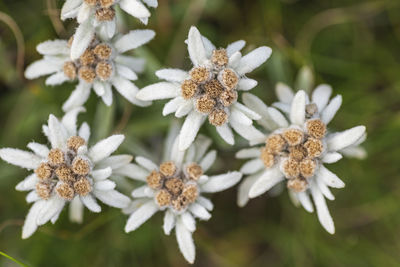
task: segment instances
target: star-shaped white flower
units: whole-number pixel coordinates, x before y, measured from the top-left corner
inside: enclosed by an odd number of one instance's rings
[[[74,0],[67,0],[64,4],[61,11],[61,16],[62,20],[72,18],[76,18],[79,25],[76,31],[76,37],[72,43],[71,55],[73,60],[77,59],[85,50],[90,44],[90,36],[92,36],[96,33],[103,37],[108,39],[113,37],[116,32],[116,16],[115,7],[118,6],[127,13],[141,20],[146,25],[151,14],[142,2],[149,6],[154,8],[158,6],[157,0]]]
[[[159,166],[145,157],[136,157],[137,164],[130,164],[136,179],[146,184],[134,190],[131,195],[136,198],[124,212],[130,215],[125,228],[126,233],[136,229],[158,211],[165,212],[163,230],[168,236],[174,227],[180,251],[188,262],[193,263],[195,259],[195,247],[192,236],[196,228],[195,218],[208,221],[211,217],[210,211],[214,208],[212,202],[202,194],[220,192],[233,186],[241,180],[242,174],[238,172],[229,172],[221,175],[209,176],[205,174],[214,162],[216,157],[216,151],[206,152],[211,144],[209,139],[200,135],[187,151],[178,150],[178,138],[167,138],[166,150],[170,153]]]
[[[251,159],[241,167],[241,172],[247,176],[239,187],[238,204],[243,207],[250,198],[254,198],[263,194],[280,183],[285,183],[291,197],[295,204],[300,203],[309,213],[314,210],[310,197],[311,196],[315,205],[320,223],[329,233],[333,234],[335,230],[333,221],[326,204],[325,198],[333,201],[334,197],[329,188],[343,188],[345,183],[323,165],[333,163],[341,159],[343,154],[353,149],[359,149],[358,145],[366,139],[365,126],[358,126],[342,132],[330,132],[327,128],[327,124],[331,121],[341,104],[341,95],[337,96],[329,101],[332,90],[328,85],[322,85],[315,89],[310,100],[304,91],[300,91],[295,94],[290,90],[278,85],[278,95],[281,102],[276,105],[286,110],[283,114],[273,107],[268,107],[256,96],[249,94],[243,96],[244,103],[263,116],[257,122],[265,128],[267,134],[261,139],[253,140],[253,143],[265,142],[265,147],[255,147],[241,150],[237,153],[236,158]]]
[[[209,122],[216,127],[217,133],[229,144],[234,145],[234,138],[231,127],[240,135],[248,140],[264,136],[252,124],[252,120],[260,119],[260,115],[241,104],[237,100],[239,91],[247,91],[257,86],[257,81],[244,76],[261,65],[271,56],[271,49],[267,47],[260,47],[242,57],[240,50],[244,47],[245,42],[241,40],[231,44],[225,49],[218,49],[194,27],[191,27],[187,40],[189,56],[194,66],[189,72],[177,69],[163,69],[156,72],[156,76],[167,81],[147,86],[139,91],[137,98],[145,101],[172,98],[164,107],[163,116],[175,112],[175,116],[179,118],[187,116],[180,132],[179,148],[182,150],[187,149],[194,140],[201,126],[208,116]]]
[[[30,170],[35,171],[16,186],[17,191],[30,191],[26,199],[28,203],[33,203],[27,216],[23,227],[22,238],[28,238],[37,230],[38,226],[46,224],[49,220],[54,224],[66,204],[70,204],[70,220],[77,222],[81,222],[83,218],[83,206],[96,213],[100,212],[101,208],[96,199],[110,206],[118,208],[125,208],[130,202],[129,198],[115,190],[116,184],[108,178],[114,175],[129,176],[129,163],[133,158],[129,155],[110,156],[124,140],[124,135],[114,135],[100,141],[89,149],[88,142],[90,135],[90,129],[87,123],[83,123],[78,131],[76,124],[77,116],[84,108],[76,108],[66,113],[60,122],[55,116],[50,115],[47,125],[43,125],[43,130],[51,145],[50,149],[45,145],[33,142],[29,143],[28,147],[33,153],[17,149],[7,148],[0,149],[0,158],[9,163]]]
[[[151,30],[135,30],[123,36],[117,36],[109,41],[103,41],[97,37],[87,36],[91,43],[84,53],[76,60],[71,60],[70,55],[70,45],[68,41],[64,40],[56,40],[43,42],[37,46],[37,51],[43,55],[43,59],[37,61],[28,66],[25,72],[26,78],[33,79],[47,75],[52,75],[46,79],[46,85],[58,85],[68,81],[79,81],[77,86],[63,106],[63,110],[67,111],[73,108],[81,106],[86,102],[89,97],[92,87],[95,92],[103,101],[106,105],[111,106],[113,99],[113,94],[111,88],[113,87],[124,97],[130,102],[139,106],[145,106],[151,103],[138,100],[136,96],[139,89],[131,81],[137,80],[137,72],[142,72],[145,63],[144,59],[123,55],[127,51],[134,49],[148,42],[154,37],[155,33]]]

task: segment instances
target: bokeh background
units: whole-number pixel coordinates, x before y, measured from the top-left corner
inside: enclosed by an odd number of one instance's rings
[[[311,89],[315,84],[330,83],[336,93],[344,96],[343,106],[329,127],[341,130],[362,124],[367,126],[369,136],[364,145],[369,155],[366,160],[345,159],[328,167],[346,182],[344,190],[334,190],[336,200],[328,204],[336,225],[336,234],[332,236],[323,230],[316,216],[292,205],[286,193],[276,196],[264,196],[250,201],[244,209],[236,206],[236,188],[214,195],[215,208],[211,221],[199,223],[194,236],[197,247],[197,266],[400,266],[400,14],[400,1],[396,0],[189,0],[159,0],[159,7],[152,11],[149,28],[156,30],[157,37],[147,46],[134,52],[149,59],[146,70],[137,83],[140,88],[157,80],[153,71],[164,66],[190,68],[185,42],[190,25],[195,25],[219,47],[239,39],[244,39],[248,42],[245,52],[263,44],[273,47],[273,57],[249,76],[259,81],[259,85],[253,92],[269,104],[276,100],[274,89],[276,82],[282,81],[298,89]],[[97,216],[86,211],[84,223],[80,225],[70,223],[65,210],[56,225],[47,224],[28,240],[21,240],[21,227],[29,207],[25,202],[25,193],[14,191],[15,185],[29,173],[0,161],[0,250],[29,266],[187,266],[177,247],[175,235],[165,236],[161,228],[162,215],[158,214],[136,231],[127,235],[123,230],[127,217],[118,210],[104,207],[104,212]],[[64,0],[1,0],[0,8],[0,147],[15,147],[23,149],[29,141],[46,142],[40,130],[50,113],[61,116],[61,105],[73,88],[72,84],[52,88],[44,85],[44,79],[29,81],[23,78],[22,73],[26,65],[41,57],[34,49],[37,44],[48,39],[69,38],[76,26],[74,20],[63,23],[59,20],[59,10]],[[92,142],[115,132],[123,132],[128,138],[119,151],[140,155],[151,153],[153,157],[159,157],[161,144],[173,117],[161,117],[163,101],[156,102],[149,108],[134,107],[115,93],[113,108],[106,108],[93,93],[87,105],[87,112],[79,118],[90,122],[94,133]],[[211,136],[220,156],[212,169],[213,173],[238,169],[243,162],[233,159],[236,150],[246,145],[243,139],[237,138],[237,146],[229,147],[218,137],[212,127],[204,127],[203,132]],[[134,28],[145,28],[132,17],[124,16],[124,31]],[[0,266],[17,266],[14,262],[0,255]],[[121,188],[127,192],[135,185],[131,182],[121,181]]]

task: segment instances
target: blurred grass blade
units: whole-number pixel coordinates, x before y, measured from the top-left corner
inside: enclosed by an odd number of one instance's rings
[[[98,102],[95,115],[94,123],[92,127],[92,133],[93,137],[92,141],[96,142],[108,136],[112,129],[115,111],[115,104],[109,107],[105,105],[102,101],[98,101]],[[114,99],[114,103],[116,100],[116,94],[113,95]]]
[[[28,265],[26,265],[10,256],[6,254],[1,251],[0,250],[0,255],[1,255],[16,263],[21,266],[26,267],[28,267]]]

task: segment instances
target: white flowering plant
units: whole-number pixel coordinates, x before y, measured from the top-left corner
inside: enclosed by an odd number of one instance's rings
[[[120,216],[119,233],[112,232],[112,239],[119,235],[129,238],[137,238],[142,225],[157,213],[163,214],[162,229],[167,236],[174,231],[180,252],[188,263],[195,264],[196,248],[193,236],[197,229],[202,233],[207,224],[197,222],[210,220],[215,201],[210,198],[215,192],[229,199],[233,195],[222,191],[235,189],[237,215],[244,211],[241,207],[253,205],[250,200],[265,194],[277,195],[286,189],[292,202],[311,213],[315,210],[320,223],[328,233],[335,234],[335,226],[326,201],[335,199],[330,188],[343,188],[348,179],[341,179],[325,166],[338,162],[343,156],[364,159],[368,153],[361,145],[366,139],[366,127],[361,125],[339,132],[333,118],[343,103],[341,95],[332,96],[334,91],[330,85],[321,84],[310,93],[312,69],[303,66],[297,92],[279,81],[276,86],[277,101],[255,95],[268,95],[265,84],[258,85],[262,78],[271,79],[263,65],[272,55],[271,47],[250,45],[248,50],[244,40],[235,41],[222,48],[215,45],[194,26],[181,29],[188,37],[178,41],[183,46],[187,46],[189,71],[181,66],[165,68],[144,46],[154,39],[156,32],[150,29],[127,29],[123,19],[131,17],[142,27],[147,27],[152,9],[158,7],[158,0],[65,0],[60,10],[60,19],[76,21],[76,28],[70,38],[45,41],[36,46],[36,51],[43,57],[27,66],[24,75],[26,79],[31,80],[46,76],[45,85],[52,86],[76,87],[62,104],[49,101],[61,110],[61,116],[53,110],[37,121],[48,119],[41,129],[47,143],[29,142],[27,151],[1,145],[0,158],[5,162],[27,170],[30,174],[16,185],[16,190],[27,192],[26,201],[31,206],[22,225],[22,239],[30,238],[39,228],[50,222],[54,224],[59,220],[63,210],[67,208],[70,221],[78,223],[84,233],[93,226],[84,220],[84,208],[88,209],[96,218],[95,226]],[[155,100],[168,100],[157,113],[146,116],[160,106],[151,106]],[[78,123],[78,116],[85,111],[88,118],[94,117],[93,121]],[[279,59],[273,58],[268,70],[278,68]],[[272,43],[285,43],[279,36],[273,33]],[[172,40],[170,33],[158,25],[158,31]],[[175,3],[163,2],[159,13],[165,12],[166,7]],[[129,102],[118,102],[116,92]],[[150,85],[150,76],[162,80]],[[123,142],[126,154],[117,154]],[[216,202],[216,209],[225,210],[225,206]],[[190,7],[201,5],[201,1],[192,1]],[[89,101],[92,90],[99,97]],[[207,123],[211,125],[211,132],[203,131]],[[220,138],[223,142],[213,144],[213,137]],[[253,41],[263,37],[255,31]],[[111,129],[117,116],[121,116],[120,121]],[[115,217],[105,215],[109,208]],[[98,110],[92,110],[92,103],[97,103]],[[32,113],[41,117],[42,109]],[[179,53],[183,59],[186,55],[180,48]],[[258,77],[251,73],[260,68]],[[170,129],[165,139],[163,130]],[[221,156],[221,161],[217,160],[217,150]],[[147,144],[153,149],[145,152]],[[163,151],[156,148],[163,143]],[[5,225],[0,224],[0,234]],[[34,235],[46,234],[45,230]],[[0,11],[0,20],[5,17]],[[199,246],[202,251],[207,246]]]
[[[263,103],[261,99],[251,94],[245,94],[242,99],[246,105],[251,107],[262,116],[258,123],[264,127],[266,135],[262,138],[252,140],[253,144],[266,143],[261,147],[254,147],[241,150],[236,154],[237,158],[250,159],[242,167],[240,171],[247,176],[239,187],[238,198],[238,204],[243,207],[250,198],[254,198],[263,194],[280,183],[285,183],[292,200],[295,204],[300,203],[309,213],[314,210],[310,197],[311,196],[315,205],[320,223],[332,235],[335,231],[334,224],[326,204],[325,198],[331,200],[335,199],[329,188],[343,188],[346,184],[323,165],[332,164],[341,159],[342,155],[365,156],[365,151],[359,145],[366,139],[365,126],[357,126],[341,132],[331,132],[327,127],[342,103],[340,94],[329,101],[333,89],[327,85],[320,85],[313,92],[310,99],[305,91],[299,90],[295,95],[290,88],[282,84],[276,86],[279,101],[274,105],[282,109],[282,113],[273,107],[269,107]]]

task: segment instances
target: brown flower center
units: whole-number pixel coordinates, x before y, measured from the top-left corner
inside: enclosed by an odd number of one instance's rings
[[[198,164],[194,163],[188,164],[184,170],[179,170],[173,161],[162,162],[159,168],[159,171],[153,170],[148,176],[146,180],[149,187],[156,191],[155,198],[156,203],[161,207],[169,207],[179,211],[186,208],[187,206],[196,201],[198,194],[198,189],[195,183],[203,173],[202,169]]]
[[[47,158],[47,162],[41,163],[35,171],[35,173],[39,179],[39,181],[36,185],[36,191],[39,197],[43,199],[49,199],[53,193],[69,201],[73,199],[75,195],[85,196],[92,191],[92,187],[88,177],[91,167],[89,160],[86,159],[81,156],[77,156],[77,152],[80,147],[86,145],[86,143],[84,139],[78,136],[72,136],[67,141],[67,147],[66,151],[57,148],[55,149],[51,149]]]
[[[285,130],[281,133],[275,133],[268,136],[265,146],[261,150],[261,155],[260,157],[266,168],[270,168],[280,161],[280,167],[285,176],[288,180],[287,184],[288,188],[296,192],[301,192],[307,189],[308,185],[307,179],[313,177],[318,166],[318,159],[323,153],[324,149],[324,145],[322,141],[326,133],[326,126],[320,119],[308,119],[305,124],[305,130],[290,128]]]
[[[183,98],[187,100],[191,99],[195,100],[196,105],[195,106],[196,110],[202,113],[208,114],[209,122],[216,126],[221,126],[227,122],[228,117],[223,108],[228,107],[237,101],[238,95],[236,88],[240,79],[236,72],[228,67],[229,58],[225,49],[217,49],[213,51],[211,58],[211,66],[204,67],[204,66],[193,67],[189,72],[190,77],[182,82],[181,87],[181,94]]]

